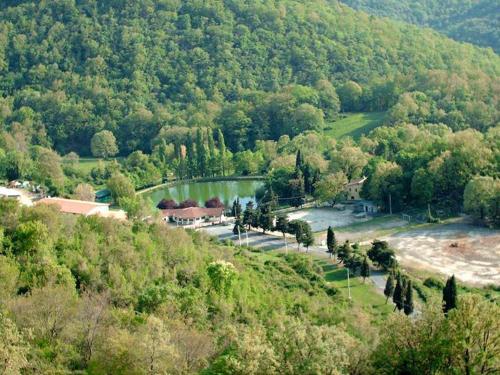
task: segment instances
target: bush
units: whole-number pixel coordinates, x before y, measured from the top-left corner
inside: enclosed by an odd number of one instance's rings
[[[429,277],[424,280],[423,285],[429,288],[441,290],[444,288],[444,283],[440,280],[433,277]]]
[[[180,204],[176,207],[180,209],[192,207],[198,207],[198,203],[195,201],[191,199],[188,199],[184,201],[180,203]]]
[[[163,199],[158,203],[157,208],[159,209],[163,209],[161,210],[168,209],[173,209],[177,207],[177,203],[172,199]]]

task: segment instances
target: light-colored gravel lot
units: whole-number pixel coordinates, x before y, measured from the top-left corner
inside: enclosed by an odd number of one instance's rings
[[[357,223],[365,222],[370,220],[370,218],[356,218],[349,207],[342,211],[331,208],[312,208],[310,209],[305,209],[293,212],[288,214],[289,220],[293,220],[298,219],[306,221],[310,224],[313,231],[316,232],[327,230],[330,225],[336,228],[348,226]]]
[[[403,266],[413,267],[441,273],[448,276],[454,274],[460,280],[470,284],[485,285],[489,284],[500,285],[500,231],[477,227],[471,225],[458,223],[440,225],[398,233],[385,238],[397,251],[397,256]]]

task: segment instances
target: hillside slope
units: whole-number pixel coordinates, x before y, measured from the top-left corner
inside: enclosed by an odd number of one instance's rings
[[[402,0],[342,0],[342,2],[356,9],[365,11],[378,16],[384,16],[408,22],[433,28],[456,40],[468,42],[485,47],[491,47],[500,54],[500,4],[495,0],[447,0],[443,1],[437,0],[422,0],[418,1]]]
[[[82,155],[89,154],[90,139],[96,131],[110,129],[117,137],[122,155],[138,149],[149,152],[153,141],[164,127],[222,127],[231,149],[252,147],[256,139],[270,138],[275,139],[284,134],[292,135],[321,125],[323,116],[334,117],[340,108],[344,111],[382,111],[392,108],[405,92],[423,92],[428,110],[418,111],[417,122],[443,122],[455,129],[474,127],[482,131],[498,122],[498,82],[500,59],[494,53],[453,42],[431,31],[368,16],[332,1],[306,1],[290,0],[268,1],[171,1],[151,0],[138,2],[129,0],[104,2],[63,0],[59,1],[4,1],[0,11],[0,120],[8,131],[22,133],[28,143],[53,146],[60,154],[75,151]]]

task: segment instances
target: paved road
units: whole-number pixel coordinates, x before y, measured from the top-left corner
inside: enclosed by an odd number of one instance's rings
[[[247,245],[264,251],[281,250],[285,250],[285,243],[282,237],[269,234],[263,234],[262,232],[250,231],[248,234],[248,240],[246,232],[241,234],[241,241],[243,246]],[[232,234],[233,225],[206,227],[202,228],[202,229],[212,236],[216,237],[220,240],[230,240],[237,244],[239,243],[238,235]],[[383,293],[385,286],[386,280],[382,271],[372,270],[370,278],[378,292]],[[322,258],[329,258],[326,247],[318,246],[313,246],[308,249],[308,253],[309,253]],[[297,244],[295,239],[287,238],[288,246],[288,251],[297,251]],[[302,253],[306,253],[306,249],[301,246],[300,251]]]

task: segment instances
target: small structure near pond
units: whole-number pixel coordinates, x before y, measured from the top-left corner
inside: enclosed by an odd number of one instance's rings
[[[214,224],[221,224],[224,218],[224,207],[213,208],[187,207],[189,208],[166,209],[162,211],[165,221],[171,221],[176,223],[179,225],[188,225],[199,226],[205,223]]]

